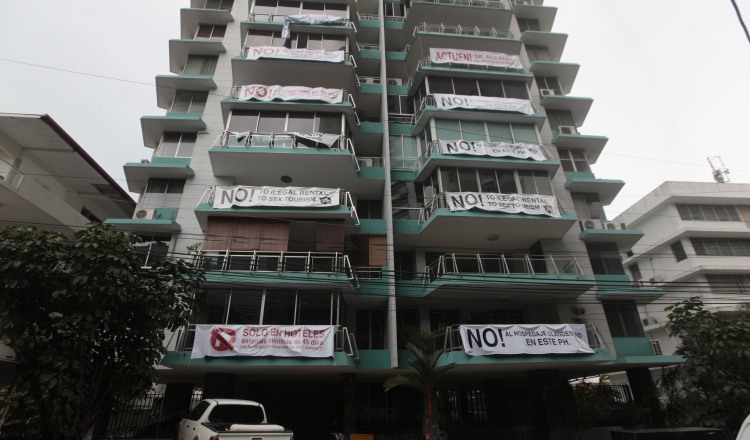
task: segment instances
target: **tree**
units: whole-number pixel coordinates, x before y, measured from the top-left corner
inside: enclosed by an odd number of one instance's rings
[[[202,271],[181,260],[167,259],[145,271],[134,248],[140,238],[100,224],[94,224],[76,233],[73,241],[58,233],[27,227],[6,227],[0,234],[0,335],[16,352],[19,364],[14,391],[33,399],[44,424],[25,424],[28,409],[20,398],[13,401],[1,436],[12,438],[76,439],[89,436],[97,419],[111,409],[138,396],[150,387],[156,377],[155,368],[164,353],[165,330],[174,330],[186,324],[193,309],[200,301],[200,286],[204,279]]]
[[[703,302],[696,296],[666,308],[669,312],[667,330],[682,340],[676,352],[685,357],[685,363],[677,368],[681,384],[677,389],[671,384],[669,398],[671,403],[680,406],[681,423],[696,424],[727,429],[734,434],[750,411],[750,310],[744,309],[729,316],[717,316],[705,310]]]
[[[444,350],[434,349],[430,338],[429,342],[425,342],[425,337],[419,338],[423,343],[415,342],[406,343],[407,348],[412,354],[414,358],[407,362],[413,374],[395,376],[386,380],[383,388],[387,391],[393,388],[402,386],[413,388],[423,394],[424,402],[422,424],[423,438],[430,440],[439,440],[439,422],[436,416],[436,398],[435,394],[437,384],[447,371],[454,367],[454,364],[442,366],[437,366],[438,361]]]

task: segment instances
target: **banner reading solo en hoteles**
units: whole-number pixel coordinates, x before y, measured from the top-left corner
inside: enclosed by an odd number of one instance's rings
[[[334,326],[328,325],[221,325],[206,324],[208,325],[196,325],[196,333],[191,358],[214,357],[249,356],[308,357],[332,357],[334,350]]]

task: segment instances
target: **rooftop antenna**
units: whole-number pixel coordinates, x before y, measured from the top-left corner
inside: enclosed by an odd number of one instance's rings
[[[718,183],[727,183],[730,181],[729,176],[729,170],[725,166],[720,156],[713,156],[706,158],[712,168],[712,172],[714,180]]]

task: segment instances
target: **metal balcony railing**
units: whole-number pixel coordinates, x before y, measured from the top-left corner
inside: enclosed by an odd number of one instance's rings
[[[0,183],[14,189],[18,189],[22,182],[24,177],[24,173],[23,173],[4,160],[0,159]]]
[[[580,276],[584,274],[583,270],[574,255],[555,255],[551,254],[545,255],[513,254],[468,254],[446,253],[425,268],[425,285],[437,280],[447,275],[472,276],[495,276],[526,275],[530,276],[543,275],[550,275],[554,276],[569,275]]]
[[[233,132],[227,130],[219,136],[214,145],[222,147],[243,147],[250,148],[254,147],[271,148],[312,148],[316,143],[312,140],[294,133],[282,132],[283,133],[245,132]],[[333,149],[348,149],[351,142],[346,136],[340,135],[330,148]]]
[[[493,27],[487,28],[481,28],[477,26],[446,25],[442,24],[429,24],[424,22],[421,24],[416,26],[413,32],[413,36],[416,36],[420,32],[438,33],[470,36],[493,37],[500,38],[515,39],[514,34],[508,31],[499,31]]]
[[[417,70],[426,67],[431,67],[454,68],[488,71],[522,73],[527,73],[525,69],[521,69],[510,67],[495,66],[489,65],[484,65],[465,63],[457,63],[453,62],[441,63],[433,63],[429,57],[425,57],[420,59],[417,65]]]
[[[483,8],[504,10],[509,8],[500,0],[412,0],[412,4],[417,3],[439,4],[463,6],[479,7]]]
[[[267,251],[205,250],[200,252],[196,262],[197,266],[207,271],[262,272],[286,272],[318,274],[344,274],[350,279],[354,279],[354,273],[347,254],[335,252],[299,252]]]
[[[196,330],[195,324],[191,324],[180,328],[165,342],[165,348],[170,351],[191,351],[194,345]],[[334,338],[334,352],[342,352],[349,356],[352,356],[355,360],[359,360],[359,355],[355,337],[353,334],[350,334],[347,327],[337,325]]]
[[[288,14],[273,14],[257,13],[251,12],[248,16],[246,20],[247,21],[266,23],[274,23],[283,24]],[[356,28],[354,24],[351,20],[341,17],[344,21],[340,21],[317,24],[320,26],[352,27],[356,33]],[[308,24],[300,24],[303,26],[311,26]],[[299,23],[291,23],[293,26]]]
[[[435,334],[433,337],[434,344],[436,348],[442,348],[445,352],[456,351],[463,351],[464,349],[460,334],[459,325],[453,325],[446,327],[445,332],[441,334]],[[589,347],[593,349],[606,349],[607,347],[596,325],[592,323],[585,323]]]

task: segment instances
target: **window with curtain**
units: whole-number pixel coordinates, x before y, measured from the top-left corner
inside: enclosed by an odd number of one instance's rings
[[[185,180],[175,179],[149,179],[147,187],[141,199],[140,204],[140,208],[179,208],[185,183]]]

